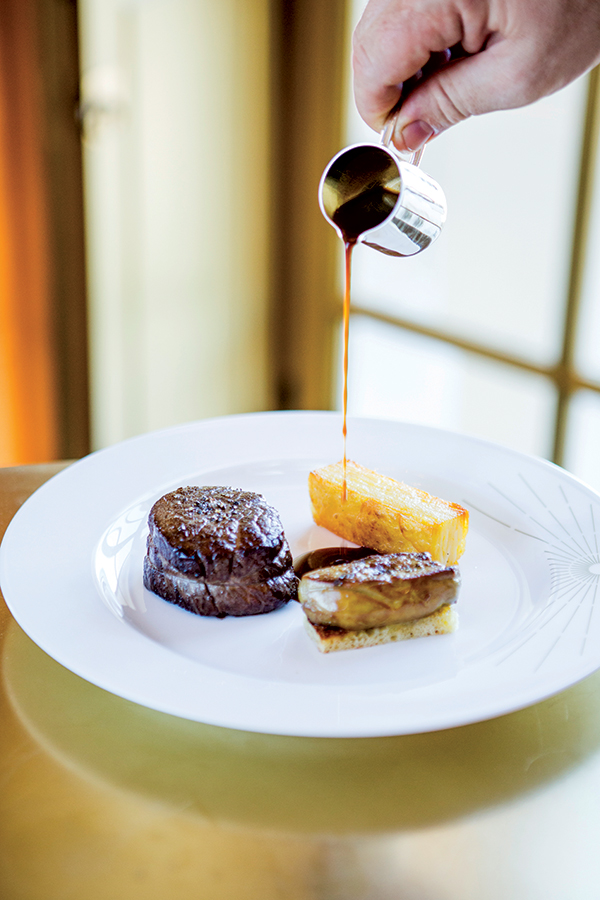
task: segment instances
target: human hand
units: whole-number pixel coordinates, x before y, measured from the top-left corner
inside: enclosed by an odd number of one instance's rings
[[[375,130],[381,130],[390,111],[400,101],[403,82],[416,85],[402,103],[395,125],[393,140],[399,150],[416,150],[432,137],[472,115],[524,106],[565,86],[600,61],[600,2],[596,0],[370,0],[355,31],[353,59],[355,100],[361,117]],[[461,48],[463,59],[440,66],[449,56],[449,48]],[[421,69],[425,76],[418,80]]]

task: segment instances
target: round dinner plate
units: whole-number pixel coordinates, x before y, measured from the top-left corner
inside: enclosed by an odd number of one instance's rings
[[[551,464],[472,437],[422,426],[382,420],[350,419],[348,426],[348,456],[368,467],[466,507],[471,515],[467,548],[460,562],[459,628],[454,634],[422,638],[373,648],[321,654],[304,631],[302,609],[296,601],[268,615],[220,619],[198,617],[164,601],[142,587],[142,570],[150,506],[163,494],[185,484],[228,485],[259,492],[279,511],[293,554],[341,542],[312,523],[307,486],[308,471],[341,458],[342,443],[340,414],[291,412],[246,415],[203,421],[138,437],[85,457],[50,480],[31,496],[10,523],[0,550],[0,584],[11,613],[29,636],[62,665],[105,690],[163,712],[224,727],[285,735],[336,737],[361,737],[424,732],[462,725],[517,710],[564,689],[600,667],[600,613],[597,609],[600,557],[596,520],[600,523],[600,496],[568,473]]]

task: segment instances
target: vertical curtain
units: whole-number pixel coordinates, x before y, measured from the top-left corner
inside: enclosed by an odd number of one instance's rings
[[[51,313],[51,283],[47,203],[44,159],[41,75],[37,40],[35,0],[1,0],[0,5],[0,465],[11,465],[56,459],[58,446],[57,399]]]

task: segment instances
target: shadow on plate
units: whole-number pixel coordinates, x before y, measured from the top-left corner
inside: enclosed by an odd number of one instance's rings
[[[224,824],[302,834],[370,834],[412,829],[441,823],[509,800],[537,788],[573,768],[600,747],[600,673],[531,708],[485,722],[434,733],[395,737],[352,739],[297,738],[265,735],[219,728],[159,713],[105,692],[68,671],[42,651],[12,622],[4,647],[3,666],[6,692],[18,717],[37,742],[60,763],[83,778],[94,779]]]

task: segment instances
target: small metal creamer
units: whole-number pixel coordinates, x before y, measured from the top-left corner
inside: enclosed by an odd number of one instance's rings
[[[324,216],[336,229],[344,241],[353,243],[359,241],[387,255],[402,257],[412,256],[427,248],[439,235],[446,218],[447,207],[444,193],[438,184],[418,167],[422,154],[422,149],[406,157],[390,145],[396,116],[391,116],[383,130],[381,144],[362,143],[347,147],[334,156],[323,173],[319,187],[319,203]]]

